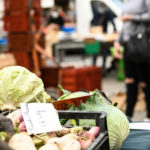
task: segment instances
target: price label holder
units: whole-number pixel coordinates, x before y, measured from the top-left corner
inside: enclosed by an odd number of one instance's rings
[[[21,103],[21,108],[23,116],[27,130],[28,134],[39,134],[48,132],[57,131],[61,130],[62,129],[57,112],[53,105],[54,104],[42,103]]]

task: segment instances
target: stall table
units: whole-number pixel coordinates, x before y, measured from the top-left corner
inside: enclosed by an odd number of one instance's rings
[[[64,56],[66,52],[70,51],[71,52],[75,51],[80,54],[85,54],[85,45],[84,41],[77,41],[69,40],[67,41],[61,41],[57,43],[56,42],[53,46],[53,52],[56,59],[60,62],[64,61],[63,60],[63,56]],[[106,51],[107,49],[107,52],[103,52],[100,54],[108,55],[109,52],[108,52],[111,46],[113,46],[113,42],[104,42],[100,41],[101,45],[101,49],[102,51]],[[108,54],[103,54],[106,53]]]
[[[121,150],[150,150],[150,130],[130,130],[130,133],[128,137],[124,142],[122,147]]]
[[[53,52],[55,56],[55,57],[59,62],[63,61],[63,56],[64,56],[66,51],[78,51],[76,50],[81,51],[83,52],[84,50],[84,42],[69,40],[67,41],[61,41],[53,45]]]

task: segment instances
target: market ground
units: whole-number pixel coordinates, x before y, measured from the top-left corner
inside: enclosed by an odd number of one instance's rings
[[[123,112],[125,109],[125,96],[126,90],[125,85],[123,81],[118,81],[116,75],[116,70],[112,70],[112,71],[108,73],[105,77],[103,75],[102,80],[102,91],[104,91],[110,99],[114,102],[118,102],[118,106]],[[88,66],[92,64],[92,58],[93,57],[89,56],[83,59],[83,57],[79,56],[66,56],[61,64],[64,65],[74,65],[79,67]],[[146,115],[145,108],[145,102],[143,101],[140,102],[139,101],[135,109],[133,119],[135,121],[143,121]],[[111,65],[112,58],[113,57],[109,56],[106,61],[106,68],[109,68]],[[102,63],[102,58],[100,55],[97,59],[96,64],[97,66],[101,67],[103,62]],[[50,63],[49,61],[48,63]],[[50,93],[51,95],[51,92]]]

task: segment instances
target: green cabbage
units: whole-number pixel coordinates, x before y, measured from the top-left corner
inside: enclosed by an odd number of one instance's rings
[[[124,140],[126,139],[129,134],[129,123],[126,116],[120,110],[105,99],[98,91],[91,92],[93,95],[89,98],[87,99],[86,103],[81,103],[79,107],[72,106],[71,110],[90,111],[103,111],[107,113],[107,122],[109,138],[110,149],[113,150],[118,150],[120,149],[122,145]],[[95,125],[95,121],[93,120],[80,120],[80,126],[93,126]],[[72,92],[69,97],[73,94]],[[67,96],[66,98],[68,98]]]
[[[23,103],[36,102],[46,102],[50,97],[44,90],[44,86],[42,80],[33,73],[26,69],[26,68],[19,66],[10,66],[12,67],[7,67],[0,70],[0,109],[2,110],[11,109],[15,109],[20,106],[20,103],[25,102]]]
[[[63,95],[57,99],[59,100],[57,101],[67,99],[75,98],[83,96],[88,96],[89,94],[89,93],[81,91],[71,93],[70,91],[63,89],[63,88],[60,84],[58,87],[63,93]]]
[[[75,92],[71,94],[67,93],[69,94],[62,95],[62,96],[57,99],[59,100],[63,100],[67,98],[68,99],[75,98],[83,96],[89,96],[89,94],[85,92],[79,91],[80,92]]]

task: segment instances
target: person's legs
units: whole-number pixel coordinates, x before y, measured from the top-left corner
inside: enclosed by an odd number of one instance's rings
[[[150,85],[146,85],[145,89],[144,87],[143,90],[145,94],[146,107],[147,111],[147,118],[150,118]]]
[[[140,79],[141,83],[140,84],[143,89],[143,91],[145,94],[145,98],[147,113],[147,118],[149,118],[150,120],[150,78],[149,80],[150,74],[150,64],[147,62],[143,62],[145,63],[140,63],[139,67],[140,65],[139,75],[140,73]]]
[[[103,13],[100,18],[99,21],[100,26],[102,26],[104,34],[105,33],[107,33],[108,21],[109,21],[108,18],[107,13]]]
[[[103,32],[106,33],[107,33],[108,21],[108,19],[105,15],[105,17],[102,24],[103,28]]]
[[[93,56],[93,66],[96,66],[97,55],[95,53]]]
[[[137,101],[138,88],[138,84],[137,69],[137,64],[131,61],[132,60],[127,60],[129,59],[124,55],[124,62],[125,72],[126,80],[125,78],[126,88],[126,92],[127,96],[126,101],[127,105],[126,110],[126,115],[130,117],[134,116],[133,115],[134,108]]]
[[[113,31],[116,32],[117,31],[115,23],[113,19],[110,19],[111,24],[112,22],[113,27]]]
[[[112,23],[114,31],[115,33],[117,31],[115,22],[114,21],[115,16],[113,12],[110,10],[109,9],[107,13],[108,17],[108,20]]]
[[[127,102],[126,115],[130,117],[134,116],[133,115],[134,108],[137,100],[137,96],[138,90],[137,82],[136,81],[133,81],[126,83],[126,88],[127,92],[126,90],[127,97],[126,102]]]
[[[107,73],[106,69],[107,71],[106,66],[106,62],[109,54],[109,50],[104,48],[105,49],[101,49],[102,61],[102,67],[103,75],[104,77]]]

